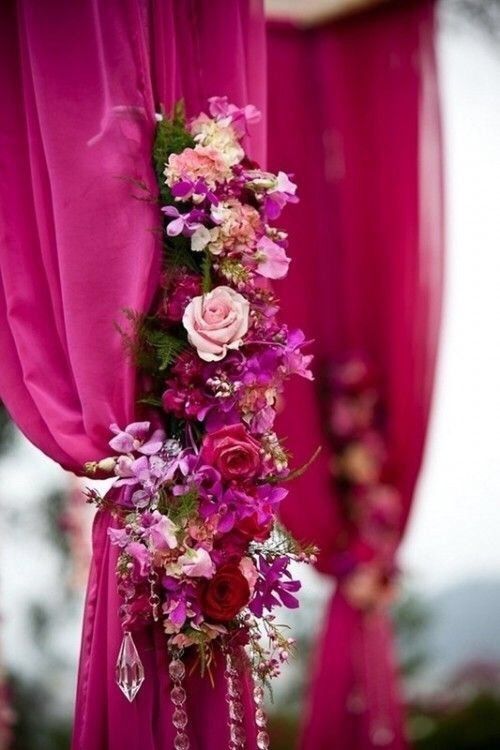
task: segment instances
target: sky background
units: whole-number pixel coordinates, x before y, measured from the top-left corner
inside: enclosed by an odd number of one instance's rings
[[[498,329],[500,318],[500,53],[484,34],[443,20],[438,43],[444,125],[448,255],[444,322],[434,407],[425,463],[401,559],[412,587],[428,598],[458,584],[482,578],[500,579],[500,444],[498,426],[500,422],[500,351]],[[2,509],[0,533],[0,606],[3,616],[3,648],[7,662],[29,674],[39,674],[47,665],[32,646],[27,606],[28,601],[57,601],[61,572],[47,540],[38,534],[43,520],[35,509],[39,496],[52,486],[68,484],[68,479],[54,464],[20,438],[16,450],[0,463],[0,502]],[[80,632],[81,598],[65,611],[56,627],[55,648],[61,661],[70,665],[56,674],[63,706],[72,702],[74,671]],[[317,575],[306,576],[305,597],[326,596],[328,585]]]

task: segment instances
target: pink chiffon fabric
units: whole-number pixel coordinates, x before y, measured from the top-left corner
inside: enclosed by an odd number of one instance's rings
[[[433,383],[441,308],[443,251],[440,125],[434,47],[434,3],[430,0],[391,4],[307,31],[276,23],[268,27],[269,91],[269,154],[271,170],[286,164],[300,186],[301,209],[286,216],[294,261],[281,294],[285,317],[314,336],[317,365],[356,353],[367,355],[380,373],[387,416],[386,440],[396,482],[405,506],[399,534],[404,531],[423,454]],[[302,750],[362,750],[382,746],[395,750],[406,748],[390,619],[382,612],[368,617],[354,608],[337,592],[328,611],[311,684],[301,746]],[[316,464],[296,484],[285,503],[283,519],[297,537],[317,543],[321,550],[318,569],[332,576],[332,556],[345,527],[341,507],[332,488],[326,446]],[[311,455],[319,443],[324,445],[323,407],[307,384],[291,384],[281,428],[299,465]]]
[[[225,95],[240,105],[250,102],[263,109],[265,102],[265,37],[260,0],[84,0],[78,3],[59,0],[6,0],[0,11],[0,280],[0,395],[15,422],[31,441],[65,468],[80,474],[84,462],[106,456],[109,423],[127,424],[135,417],[135,375],[116,327],[125,308],[146,311],[159,277],[158,208],[135,198],[134,179],[156,189],[150,160],[156,110],[162,105],[168,110],[182,95],[191,114],[203,109],[209,96]],[[72,750],[165,750],[174,746],[164,647],[161,632],[147,631],[141,636],[140,650],[147,678],[133,705],[128,703],[115,684],[114,668],[121,638],[114,570],[116,557],[108,542],[109,515],[97,514],[93,538],[94,551],[87,595]],[[223,679],[216,673],[215,686],[193,675],[188,684],[191,749],[218,750],[228,746],[228,726]],[[251,153],[261,161],[264,155],[265,127],[260,128],[251,142]],[[253,748],[254,731],[247,715],[249,743]]]

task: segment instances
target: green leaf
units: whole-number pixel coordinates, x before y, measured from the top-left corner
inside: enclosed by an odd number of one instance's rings
[[[171,238],[164,246],[166,264],[172,268],[187,268],[192,271],[197,273],[201,273],[200,266],[195,253],[191,251],[189,239],[182,236]]]
[[[174,203],[169,187],[165,184],[164,169],[171,154],[182,152],[185,148],[194,147],[195,143],[193,138],[186,127],[186,121],[185,110],[183,101],[179,101],[174,107],[170,115],[165,117],[157,124],[153,148],[153,162],[158,184],[160,189],[160,196],[163,203],[170,204]]]
[[[162,406],[162,402],[159,398],[152,396],[148,395],[148,396],[141,397],[137,402],[139,404],[152,406],[156,407],[160,407]]]
[[[158,369],[162,371],[168,368],[177,358],[184,349],[186,345],[185,341],[174,336],[162,330],[156,329],[146,329],[144,331],[144,339],[147,344],[154,349],[158,365]]]
[[[211,272],[212,264],[212,260],[211,256],[209,252],[205,251],[203,255],[202,262],[202,290],[204,295],[210,292],[212,288],[212,277]]]

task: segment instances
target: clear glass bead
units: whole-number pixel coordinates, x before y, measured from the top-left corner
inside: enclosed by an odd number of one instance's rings
[[[256,704],[260,704],[263,702],[264,698],[264,691],[262,687],[260,686],[255,686],[253,692],[254,700]]]
[[[270,742],[268,733],[264,731],[260,731],[257,735],[257,746],[259,750],[268,750]]]
[[[164,444],[163,449],[167,456],[167,457],[172,458],[178,455],[182,449],[180,442],[176,439],[171,438],[166,440]]]
[[[184,679],[185,675],[185,666],[183,662],[179,659],[173,659],[169,665],[169,675],[173,681],[180,681]]]
[[[244,710],[243,706],[240,701],[232,700],[229,705],[229,714],[230,718],[234,721],[241,722],[244,717]]]
[[[239,681],[232,678],[227,678],[227,694],[232,698],[238,697],[240,693]]]
[[[175,706],[181,706],[185,703],[186,699],[186,693],[183,687],[177,685],[173,687],[170,693],[171,698],[172,702]]]
[[[240,724],[231,724],[230,729],[230,736],[231,740],[236,746],[244,744],[246,739],[245,732],[243,728]]]
[[[129,702],[133,701],[144,681],[145,677],[143,665],[141,661],[136,647],[130,632],[125,632],[121,644],[116,665],[115,675],[117,684]]]
[[[172,720],[173,726],[177,729],[184,729],[187,725],[188,721],[188,717],[186,711],[182,708],[175,708],[172,716]]]
[[[255,712],[255,721],[258,728],[264,728],[266,727],[267,719],[265,714],[263,710],[259,708]]]
[[[183,732],[179,732],[176,736],[174,740],[174,746],[175,750],[189,750],[190,746],[188,735]]]

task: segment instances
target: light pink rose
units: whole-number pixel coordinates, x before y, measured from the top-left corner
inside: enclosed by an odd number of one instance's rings
[[[219,286],[206,295],[194,297],[186,308],[183,318],[183,324],[188,334],[188,340],[197,350],[199,357],[205,361],[217,361],[222,359],[226,356],[228,349],[238,349],[249,327],[249,302],[240,294],[229,287]]]

